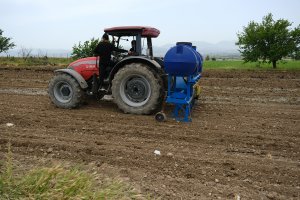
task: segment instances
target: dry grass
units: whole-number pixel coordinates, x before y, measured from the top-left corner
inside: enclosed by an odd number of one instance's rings
[[[40,167],[23,174],[14,174],[13,167],[12,154],[10,144],[8,144],[8,152],[6,155],[6,161],[2,161],[2,170],[0,173],[0,199],[35,199],[46,200],[51,199],[55,200],[74,199],[127,199],[145,199],[145,197],[137,192],[132,186],[120,180],[114,179],[109,179],[101,180],[100,175],[96,173],[92,173],[77,166],[75,167],[71,167],[67,165],[57,164],[50,167]]]

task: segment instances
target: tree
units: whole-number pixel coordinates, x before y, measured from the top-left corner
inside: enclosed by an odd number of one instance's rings
[[[93,52],[99,42],[99,39],[92,38],[91,40],[83,42],[83,46],[80,41],[78,45],[75,44],[73,47],[73,50],[71,56],[76,59],[81,58],[93,56]]]
[[[276,63],[283,58],[292,55],[292,54],[297,55],[296,51],[299,52],[299,45],[300,25],[292,30],[289,28],[292,24],[288,20],[282,19],[275,21],[273,20],[273,16],[270,12],[267,16],[263,17],[262,23],[259,23],[252,21],[245,27],[243,27],[243,32],[237,34],[238,38],[238,42],[235,44],[239,46],[241,54],[245,62],[255,62],[261,60],[264,62],[272,63],[273,68],[276,68]]]
[[[11,38],[9,38],[2,36],[3,31],[0,28],[0,53],[3,52],[5,52],[14,47],[15,47],[15,44],[12,42],[10,42]]]
[[[205,61],[209,61],[210,60],[210,56],[208,54],[205,58]]]

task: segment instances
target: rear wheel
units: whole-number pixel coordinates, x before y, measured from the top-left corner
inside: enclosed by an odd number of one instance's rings
[[[58,107],[63,108],[74,108],[79,106],[83,103],[84,93],[84,92],[77,81],[71,76],[70,75],[61,73],[62,74],[57,74],[51,79],[49,84],[48,93],[52,102]]]
[[[139,114],[150,114],[157,110],[161,105],[163,94],[163,86],[161,78],[156,72],[152,70],[144,64],[136,63],[132,63],[125,66],[117,72],[112,82],[112,93],[114,100],[118,107],[126,113]]]

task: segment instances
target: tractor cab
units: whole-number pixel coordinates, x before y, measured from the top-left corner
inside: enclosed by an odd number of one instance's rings
[[[114,45],[119,48],[123,48],[127,49],[128,47],[131,48],[131,41],[135,40],[135,48],[134,46],[135,52],[135,56],[145,56],[150,58],[154,58],[153,57],[152,38],[155,38],[159,36],[160,32],[158,29],[152,27],[140,26],[123,26],[119,27],[107,28],[103,31],[112,37],[112,41],[116,44]],[[145,40],[147,45],[146,47],[144,46],[145,42]]]

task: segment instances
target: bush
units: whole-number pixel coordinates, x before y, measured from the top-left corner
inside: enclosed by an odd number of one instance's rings
[[[93,56],[94,53],[93,52],[99,42],[99,39],[92,38],[91,40],[87,41],[85,41],[82,45],[80,41],[78,45],[75,44],[73,47],[72,53],[71,56],[75,59],[87,57],[89,57]]]
[[[209,61],[210,60],[210,56],[208,54],[205,58],[205,61]]]

